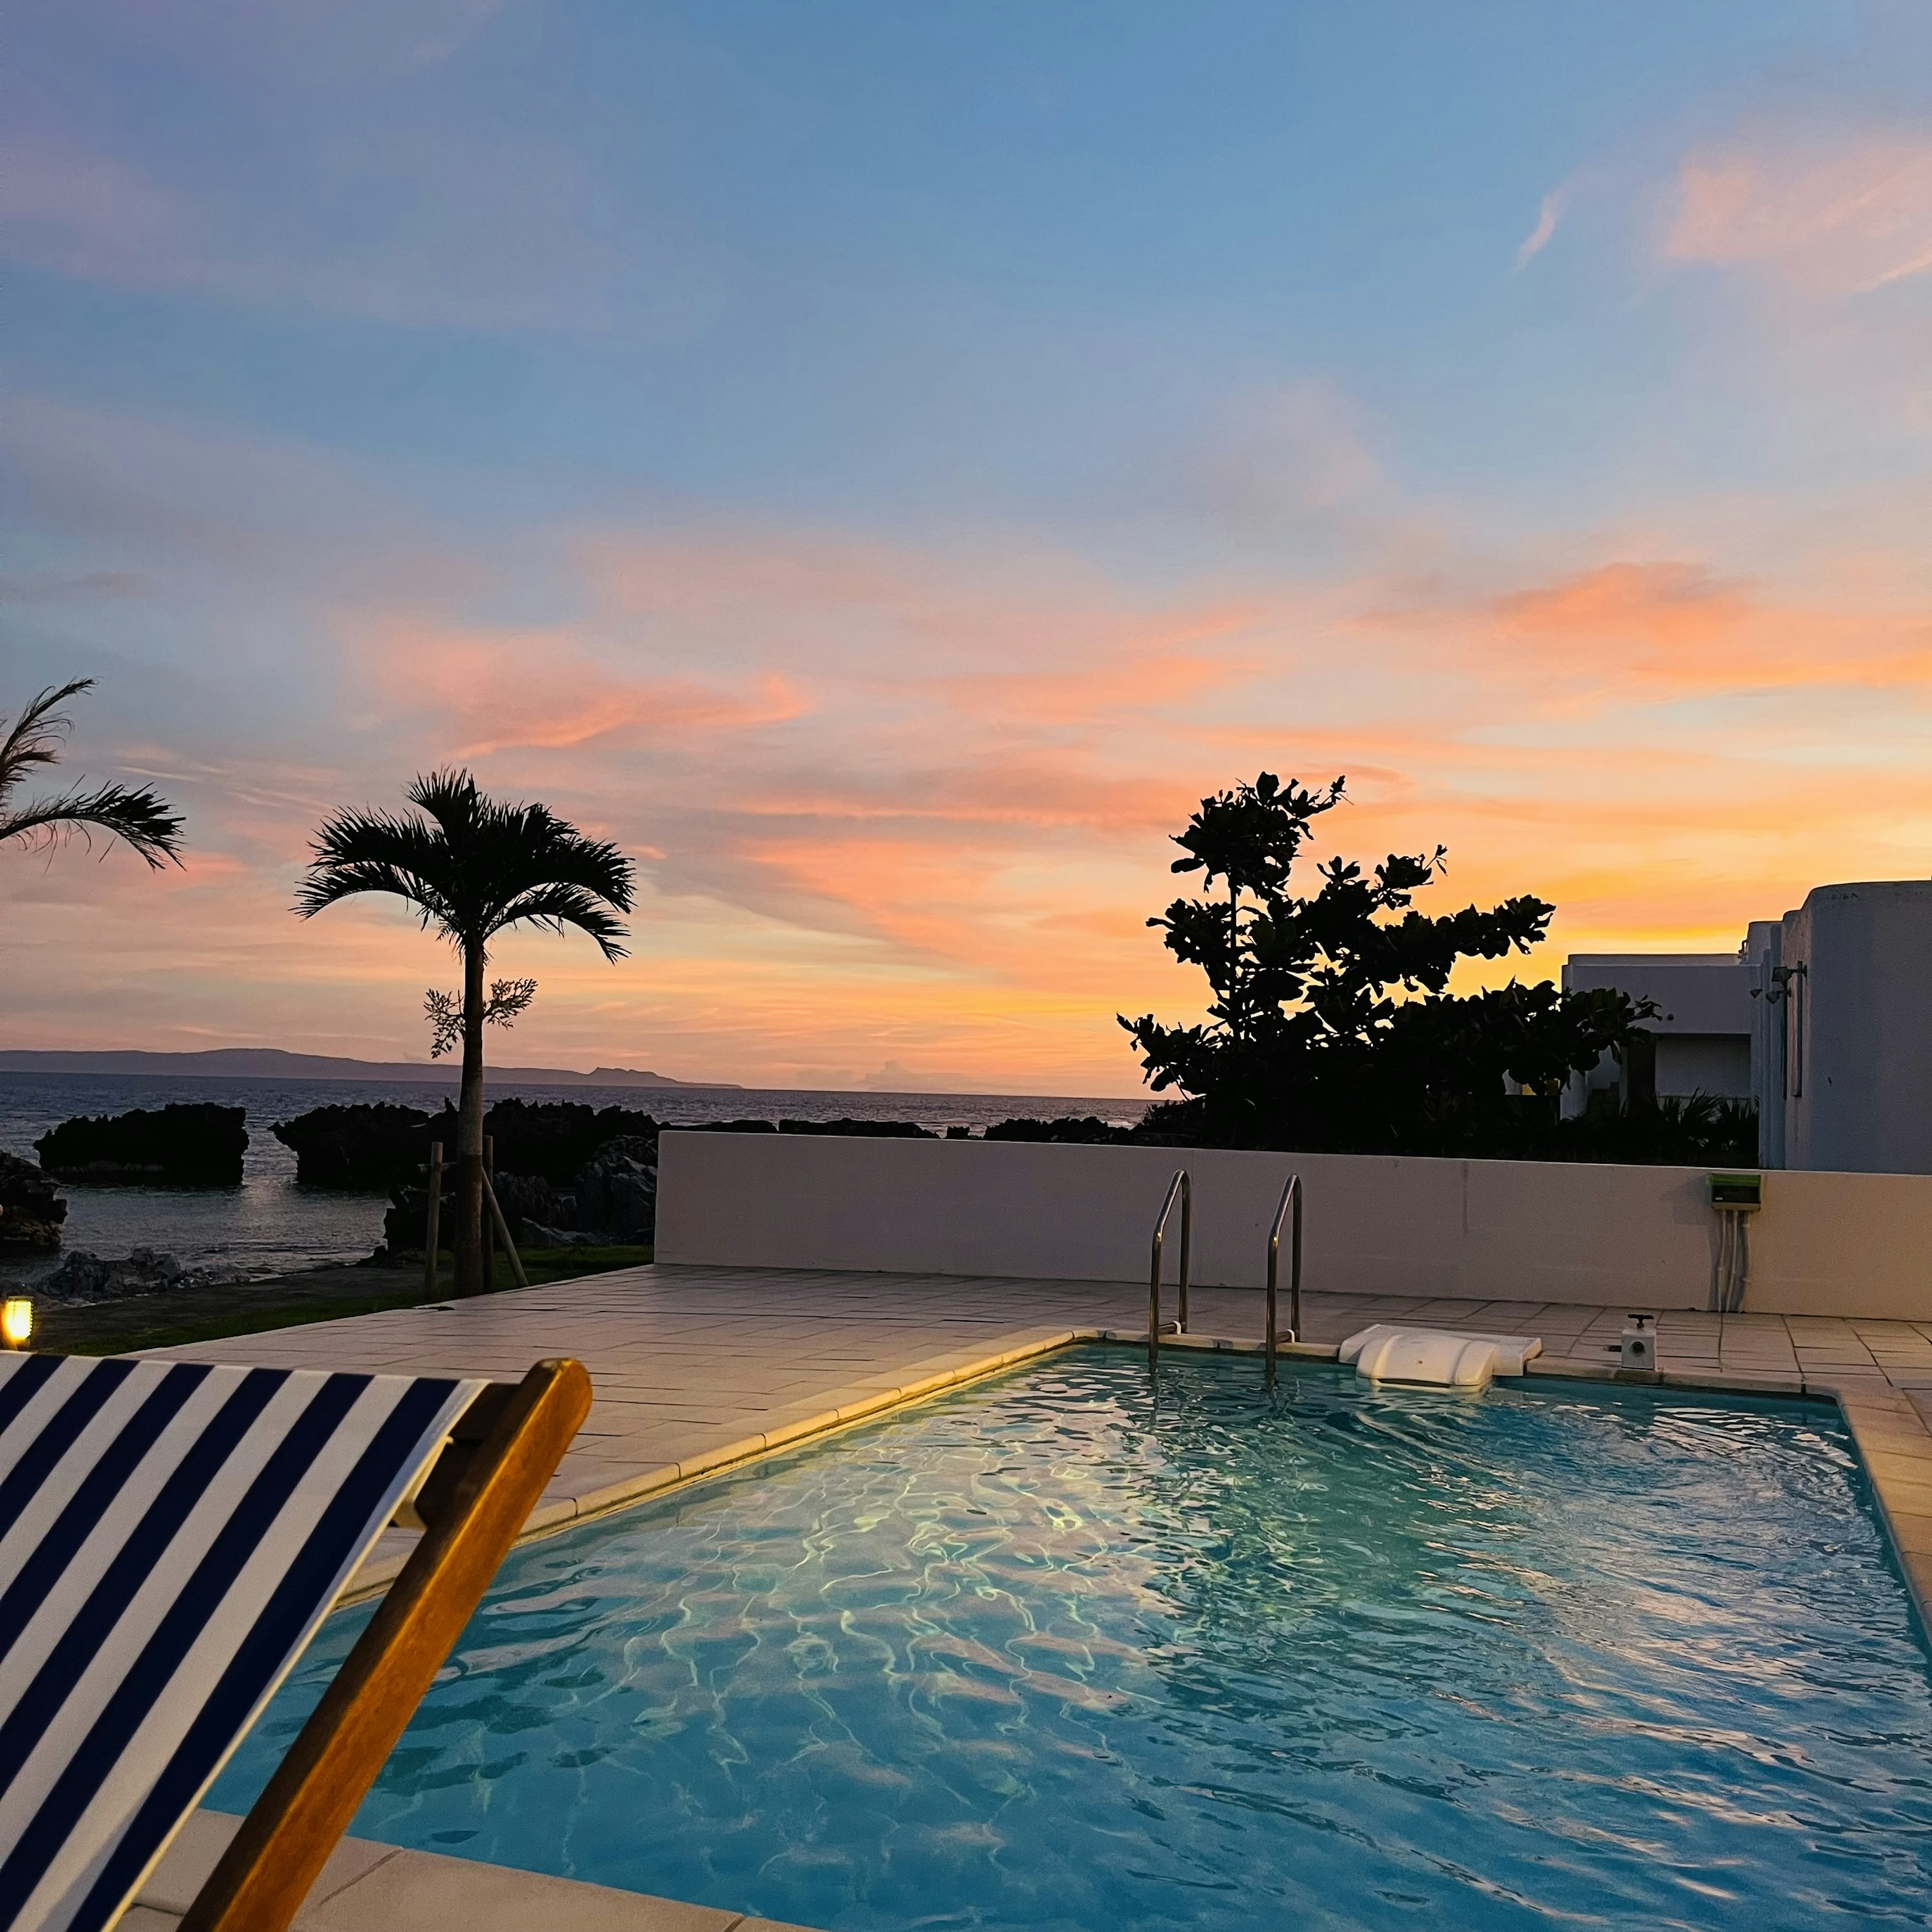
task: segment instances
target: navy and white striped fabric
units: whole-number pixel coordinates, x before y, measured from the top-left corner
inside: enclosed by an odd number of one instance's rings
[[[350,1576],[484,1382],[17,1354],[0,1357],[0,1926],[11,1932],[94,1932],[112,1923],[311,1636]]]

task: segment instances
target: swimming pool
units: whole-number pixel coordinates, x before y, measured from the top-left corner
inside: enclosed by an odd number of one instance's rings
[[[1932,1911],[1932,1677],[1836,1412],[1797,1402],[1718,1400],[1595,1384],[1497,1385],[1480,1396],[1374,1388],[1325,1365],[1287,1374],[1270,1400],[1252,1358],[1170,1357],[1153,1392],[1142,1360],[1096,1348],[1070,1352],[796,1454],[516,1552],[358,1817],[360,1834],[849,1932],[916,1925],[1110,1932],[1193,1927],[1806,1927],[1833,1918],[1922,1924]],[[208,1800],[244,1809],[367,1616],[335,1618]]]

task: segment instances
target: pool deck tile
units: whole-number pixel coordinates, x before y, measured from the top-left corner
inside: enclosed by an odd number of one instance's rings
[[[538,1534],[865,1417],[1076,1336],[1137,1336],[1144,1328],[1145,1289],[1139,1284],[663,1267],[632,1270],[468,1301],[443,1303],[164,1352],[190,1358],[515,1376],[540,1354],[572,1353],[586,1362],[597,1393],[592,1414],[530,1527]],[[1666,1385],[1852,1397],[1868,1390],[1898,1402],[1922,1394],[1932,1415],[1932,1324],[1664,1310],[1657,1316],[1657,1365]],[[1328,1349],[1372,1321],[1394,1320],[1542,1336],[1536,1374],[1613,1376],[1624,1306],[1310,1294],[1304,1306],[1304,1341]],[[1258,1346],[1263,1300],[1253,1291],[1196,1289],[1190,1323],[1196,1333]],[[356,1581],[359,1592],[383,1586],[406,1556],[410,1539],[386,1536]],[[1886,1478],[1916,1491],[1932,1474],[1887,1466]],[[1906,1515],[1922,1499],[1900,1489],[1895,1501]]]
[[[176,1359],[514,1378],[541,1357],[572,1354],[586,1362],[596,1393],[592,1413],[524,1532],[539,1536],[1082,1339],[1144,1342],[1145,1285],[664,1266],[154,1352]],[[1834,1399],[1849,1424],[1922,1618],[1932,1622],[1932,1323],[1665,1310],[1656,1316],[1656,1373],[1621,1375],[1617,1348],[1629,1306],[1309,1293],[1297,1355],[1330,1357],[1349,1334],[1384,1320],[1543,1338],[1532,1376]],[[768,1921],[346,1840],[296,1922],[303,1932],[505,1932],[541,1923],[548,1932],[794,1932]],[[202,1813],[122,1922],[126,1932],[165,1932],[186,1906],[181,1877],[202,1853],[211,1866],[233,1823]],[[1261,1348],[1264,1301],[1258,1291],[1196,1288],[1188,1336],[1162,1346]],[[396,1530],[383,1536],[351,1584],[352,1598],[383,1588],[404,1562],[415,1538]]]
[[[295,1932],[715,1932],[765,1925],[731,1912],[347,1838],[339,1844],[295,1918]],[[202,1810],[194,1814],[119,1923],[120,1932],[173,1932],[242,1821],[232,1815]]]

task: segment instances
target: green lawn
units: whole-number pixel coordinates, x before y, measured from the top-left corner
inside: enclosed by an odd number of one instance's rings
[[[38,1304],[33,1348],[80,1354],[104,1354],[174,1346],[420,1304],[424,1300],[422,1269],[344,1266],[245,1286],[202,1288],[77,1306]],[[653,1255],[650,1246],[533,1250],[523,1256],[530,1283],[536,1286],[649,1263]],[[496,1256],[493,1292],[515,1287],[506,1256]],[[446,1263],[438,1284],[442,1298],[450,1294],[451,1268]]]

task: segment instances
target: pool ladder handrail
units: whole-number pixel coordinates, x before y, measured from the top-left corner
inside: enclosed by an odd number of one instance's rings
[[[1174,1172],[1154,1228],[1150,1250],[1148,1348],[1150,1366],[1157,1366],[1159,1356],[1161,1295],[1165,1232],[1178,1195],[1181,1202],[1181,1223],[1178,1276],[1178,1333],[1186,1334],[1189,1317],[1189,1294],[1191,1268],[1192,1185],[1189,1172],[1184,1168]]]
[[[1266,1334],[1264,1348],[1267,1386],[1271,1389],[1276,1383],[1278,1341],[1278,1288],[1280,1256],[1282,1226],[1292,1204],[1293,1210],[1291,1242],[1289,1342],[1299,1341],[1301,1319],[1303,1190],[1298,1172],[1288,1177],[1271,1227],[1268,1247],[1266,1283]]]

